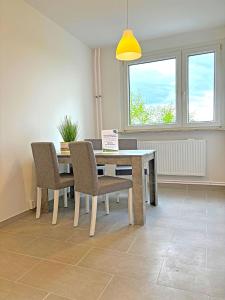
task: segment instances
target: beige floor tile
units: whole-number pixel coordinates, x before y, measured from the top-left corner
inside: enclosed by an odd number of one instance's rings
[[[225,193],[225,191],[214,190],[213,192],[213,190],[209,190],[208,192],[207,190],[207,206],[211,206],[212,205],[213,207],[218,206],[224,207]]]
[[[209,300],[209,296],[199,294],[195,294],[190,292],[180,290],[161,286],[154,284],[150,284],[145,281],[119,277],[115,276],[103,294],[100,300],[156,300]]]
[[[223,248],[208,248],[207,251],[207,267],[211,269],[222,270],[224,270],[225,272],[225,243]]]
[[[47,292],[37,289],[21,284],[6,280],[2,279],[0,279],[0,300],[42,300],[47,294]]]
[[[79,299],[92,300],[97,299],[100,294],[108,283],[111,278],[111,275],[83,268],[71,266],[59,263],[47,262],[47,261],[39,264],[38,266],[34,268],[21,279],[20,282],[38,288],[46,290],[51,293],[64,297],[79,300]]]
[[[48,213],[42,213],[39,219],[36,219],[36,213],[32,211],[31,212],[31,213],[27,215],[23,218],[23,221],[30,222],[45,224],[50,225],[52,221],[52,212]],[[65,209],[60,208],[58,214],[57,223],[60,224],[67,224],[68,222],[72,222],[74,213],[74,210],[69,208],[65,208]]]
[[[47,299],[46,297],[45,300],[70,300],[70,299],[63,297],[52,294],[51,293],[48,297],[47,295]]]
[[[216,233],[212,234],[207,233],[206,236],[206,244],[208,248],[224,248],[225,246],[225,235],[220,233],[214,234]],[[224,225],[225,227],[225,224]]]
[[[178,203],[183,202],[184,198],[185,200],[187,196],[187,192],[185,187],[172,188],[172,189],[168,187],[169,188],[161,188],[159,191],[159,193],[160,199],[165,200],[168,202],[174,202]]]
[[[214,227],[217,226],[218,223],[222,224],[223,228],[225,225],[225,215],[220,215],[222,216],[217,215],[219,216],[207,216],[207,220],[206,218],[207,224],[210,224],[214,226]]]
[[[55,240],[44,238],[40,238],[38,239],[37,239],[27,247],[20,252],[24,254],[32,256],[51,260],[55,260],[59,262],[71,264],[76,264],[87,252],[90,248],[89,246],[85,245],[76,245],[72,243]]]
[[[220,208],[216,209],[218,210],[212,209],[214,210],[210,209],[211,210],[207,209],[207,221],[213,223],[222,223],[224,227],[225,225],[225,207],[224,209]]]
[[[150,281],[155,281],[159,273],[162,263],[163,259],[151,259],[146,257],[136,256],[116,251],[105,249],[92,249],[89,253],[78,265],[105,272],[115,274],[113,275],[127,276],[132,278],[143,279]]]
[[[206,248],[202,247],[188,246],[188,248],[186,244],[183,245],[181,244],[177,244],[175,245],[171,245],[168,247],[167,256],[175,261],[180,264],[192,265],[195,266],[206,267]]]
[[[129,227],[122,228],[119,230],[117,230],[113,232],[109,232],[104,234],[100,236],[96,236],[96,239],[93,240],[93,245],[97,247],[102,248],[110,249],[124,252],[127,251],[135,239],[136,235],[138,229],[136,229],[131,226]]]
[[[95,236],[91,238],[90,238],[89,234],[89,230],[75,230],[74,234],[72,236],[68,241],[77,244],[85,244],[98,247],[100,248],[104,248],[116,250],[125,252],[126,251],[127,251],[134,240],[136,236],[136,230],[139,230],[130,226],[125,228],[121,228],[120,230],[116,230],[113,232],[100,232],[96,231]]]
[[[209,221],[207,223],[207,234],[212,235],[221,235],[225,236],[225,224],[223,223],[216,222],[216,218],[213,223]]]
[[[194,230],[200,231],[204,233],[206,232],[206,227],[207,221],[197,220],[195,218],[194,222],[192,219],[179,218],[175,218],[161,217],[159,218],[155,217],[149,218],[151,217],[147,218],[147,223],[145,224],[151,228],[154,226],[161,227],[169,228],[177,230]]]
[[[164,217],[177,218],[181,217],[182,210],[181,207],[182,207],[181,204],[177,205],[178,204],[174,205],[172,203],[169,207],[169,205],[163,205],[161,202],[157,208],[158,209],[150,209],[149,213],[150,217],[151,215],[157,217]]]
[[[71,223],[65,224],[61,224],[54,226],[55,225],[50,225],[50,228],[44,232],[39,236],[44,237],[45,237],[61,241],[65,241],[69,239],[73,234],[75,229],[73,226],[72,221]]]
[[[151,228],[145,226],[141,226],[137,231],[137,240],[140,241],[149,241],[154,242],[156,241],[161,242],[159,241],[165,242],[169,242],[172,240],[175,230],[170,228],[161,227],[155,226]]]
[[[225,278],[225,271],[211,270],[194,266],[187,265],[181,264],[174,259],[168,258],[165,262],[159,276],[158,281],[159,284],[171,287],[198,293],[202,293],[211,296],[220,297],[225,298],[225,284],[224,286]]]
[[[67,239],[67,241],[75,244],[76,245],[84,244],[88,245],[92,245],[94,238],[95,240],[97,235],[98,237],[101,233],[96,234],[94,237],[90,238],[89,234],[89,230],[77,228],[74,228],[74,231],[71,237]]]
[[[207,206],[207,216],[210,217],[221,218],[225,217],[225,206],[224,204],[220,206],[211,204]]]
[[[96,231],[96,236],[98,233],[98,235],[102,233],[111,232],[119,229],[123,227],[128,227],[129,225],[128,221],[127,208],[124,210],[122,209],[118,211],[118,207],[115,211],[113,207],[108,215],[105,214],[105,210],[99,211],[98,216],[97,214]],[[84,214],[80,216],[78,229],[81,229],[89,231],[90,225],[90,214]]]
[[[47,231],[51,230],[52,225],[50,224],[44,224],[32,222],[25,222],[21,220],[22,221],[17,221],[1,228],[0,227],[0,231],[9,232],[16,234],[28,234],[37,237],[46,233],[47,233]]]
[[[204,207],[194,207],[196,206],[191,207],[190,205],[185,205],[185,203],[182,207],[181,213],[181,217],[187,219],[199,219],[206,220],[207,214],[207,209]]]
[[[206,232],[204,232],[196,230],[176,230],[173,237],[172,241],[176,244],[185,244],[192,245],[198,247],[206,247],[207,241],[207,237]]]
[[[118,219],[114,221],[112,219],[111,224],[112,225],[107,224],[106,227],[107,228],[108,228],[107,232],[115,232],[122,229],[132,228],[134,226],[130,226],[127,221],[128,220],[124,220],[124,215],[122,216],[120,216],[119,219]]]
[[[36,238],[36,237],[30,234],[23,233],[19,233],[15,234],[16,233],[6,232],[0,231],[0,249],[7,250],[16,251],[14,252],[20,251],[22,250],[33,242]]]
[[[197,186],[196,188],[193,186],[189,186],[188,188],[186,200],[187,202],[194,201],[196,202],[194,203],[205,203],[205,202],[207,198],[207,192],[209,192],[204,189],[199,189]]]
[[[128,251],[128,253],[136,255],[138,255],[155,258],[161,258],[166,256],[168,251],[168,247],[172,244],[171,243],[162,241],[160,239],[159,242],[156,238],[155,242],[141,239],[141,240],[138,239],[134,241],[134,242],[131,246]]]
[[[39,263],[39,260],[34,258],[28,257],[23,255],[17,254],[2,250],[0,250],[0,278],[2,278],[10,280],[15,280],[19,278],[24,274],[34,267],[35,265]]]

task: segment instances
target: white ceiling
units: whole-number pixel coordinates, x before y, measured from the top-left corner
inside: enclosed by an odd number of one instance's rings
[[[145,40],[190,31],[217,27],[225,25],[225,0],[129,0],[129,19],[130,27],[134,30],[136,37],[140,40]],[[119,39],[122,31],[125,26],[125,14],[126,0],[25,0],[31,5],[71,33],[90,47],[100,47],[115,44]]]

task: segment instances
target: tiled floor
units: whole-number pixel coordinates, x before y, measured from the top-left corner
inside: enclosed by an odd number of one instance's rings
[[[104,206],[100,200],[96,233],[95,238],[89,238],[88,234],[89,224],[89,216],[82,213],[79,229],[75,229],[72,225],[73,213],[73,203],[69,209],[60,208],[57,226],[51,225],[51,214],[42,215],[40,220],[36,220],[33,212],[17,221],[0,228],[0,299],[15,300],[66,300],[70,299],[79,300],[184,300],[214,300],[225,299],[225,192],[218,190],[213,190],[188,186],[179,187],[164,187],[159,190],[159,207],[147,207],[147,223],[145,227],[128,226],[127,203],[125,196],[118,205],[114,199],[111,200],[111,211],[109,217],[104,214]]]

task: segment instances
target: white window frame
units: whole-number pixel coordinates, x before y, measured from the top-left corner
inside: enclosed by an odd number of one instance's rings
[[[159,51],[145,54],[141,59],[135,62],[128,62],[123,64],[122,71],[122,79],[123,77],[122,86],[122,117],[121,121],[124,131],[144,131],[177,130],[217,128],[217,129],[222,127],[222,97],[223,91],[222,84],[222,51],[220,42],[216,42],[216,43],[204,45],[199,45],[195,47]],[[129,125],[129,66],[139,64],[169,59],[171,58],[176,58],[176,123],[172,124]],[[188,56],[190,55],[207,53],[214,52],[215,54],[215,87],[214,108],[215,120],[213,121],[188,123],[188,97],[187,93],[188,81]]]
[[[221,125],[220,104],[220,80],[222,76],[220,64],[221,60],[221,48],[220,44],[215,44],[211,45],[204,46],[187,49],[182,50],[182,87],[183,109],[183,126],[193,128],[197,127],[201,128],[206,127],[218,127]],[[209,53],[213,52],[215,53],[214,68],[214,119],[211,121],[200,121],[190,122],[188,121],[189,105],[189,97],[188,84],[189,86],[188,77],[188,57],[193,55],[197,55]]]

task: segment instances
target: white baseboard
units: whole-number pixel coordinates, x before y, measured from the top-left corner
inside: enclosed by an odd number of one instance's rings
[[[221,182],[207,181],[193,181],[185,180],[187,181],[183,180],[169,180],[159,179],[158,181],[159,185],[160,183],[165,184],[175,184],[192,185],[198,185],[215,186],[224,186],[225,188],[225,182]]]

